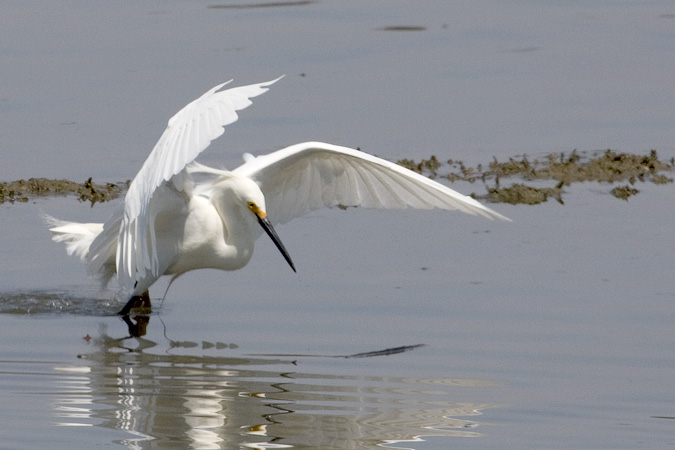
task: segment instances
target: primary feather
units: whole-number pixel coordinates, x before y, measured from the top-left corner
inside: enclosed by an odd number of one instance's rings
[[[259,184],[269,205],[268,212],[273,223],[284,223],[320,208],[340,205],[374,208],[399,209],[409,207],[421,209],[439,208],[449,210],[457,210],[474,215],[479,214],[488,218],[507,219],[473,199],[401,166],[354,149],[318,142],[307,142],[290,146],[281,150],[249,160],[232,172],[251,178]]]

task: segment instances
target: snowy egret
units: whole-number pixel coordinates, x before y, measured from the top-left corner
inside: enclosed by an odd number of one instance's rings
[[[439,208],[509,220],[475,200],[403,167],[354,149],[317,142],[300,143],[260,157],[244,154],[245,163],[232,171],[210,168],[194,161],[196,157],[224,132],[224,126],[238,120],[237,112],[249,106],[252,98],[264,93],[277,79],[268,82],[221,90],[228,82],[216,86],[186,106],[170,119],[166,129],[129,187],[123,203],[104,224],[67,222],[50,218],[53,240],[65,243],[68,254],[75,254],[87,263],[89,275],[98,277],[103,287],[116,275],[123,299],[129,299],[120,314],[127,315],[136,304],[149,301],[148,288],[163,275],[172,275],[171,282],[187,271],[204,268],[236,270],[246,265],[252,256],[255,240],[265,231],[294,271],[292,259],[273,228],[273,224],[284,223],[319,208],[343,205],[370,208]],[[196,175],[205,180],[195,181]]]

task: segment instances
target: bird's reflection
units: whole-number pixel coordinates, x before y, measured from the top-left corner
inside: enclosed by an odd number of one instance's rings
[[[129,335],[131,337],[141,337],[147,335],[147,327],[149,323],[150,317],[147,315],[140,315],[132,316],[126,315],[122,317],[123,321],[127,324]]]
[[[428,437],[478,436],[476,418],[488,404],[455,401],[456,396],[466,397],[467,390],[488,388],[491,384],[468,380],[404,378],[302,372],[303,360],[296,355],[292,357],[249,357],[229,354],[236,351],[231,344],[179,342],[158,343],[146,337],[151,316],[140,315],[124,319],[130,336],[119,338],[111,337],[104,326],[91,341],[92,351],[78,356],[88,364],[68,373],[68,368],[59,368],[60,373],[79,380],[68,384],[73,390],[64,389],[55,406],[61,425],[88,425],[123,431],[125,436],[118,442],[130,449],[151,448],[189,448],[210,449],[233,448],[346,448],[369,449],[384,447],[404,448]]]

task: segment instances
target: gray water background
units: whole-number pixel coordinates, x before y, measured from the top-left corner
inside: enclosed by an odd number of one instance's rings
[[[564,206],[554,202],[533,206],[491,205],[514,222],[496,222],[443,211],[321,211],[277,228],[299,267],[294,276],[269,242],[260,241],[250,266],[236,273],[204,271],[187,274],[176,282],[142,338],[129,338],[126,323],[107,315],[118,306],[85,275],[83,266],[51,241],[39,217],[43,213],[81,221],[104,221],[117,203],[90,206],[70,198],[38,198],[26,204],[0,204],[0,295],[2,299],[0,359],[0,441],[6,449],[173,448],[451,448],[663,448],[675,445],[674,257],[674,187],[637,184],[641,192],[626,203],[610,196],[609,185],[586,183],[568,188]],[[318,140],[359,148],[388,159],[437,157],[486,164],[493,158],[605,149],[675,156],[675,7],[667,1],[506,1],[241,2],[4,2],[0,19],[0,181],[37,177],[119,182],[133,177],[173,113],[210,87],[232,77],[240,85],[286,76],[261,98],[199,159],[208,165],[236,167],[242,152],[265,153],[295,142]],[[412,344],[426,345],[403,354],[365,358],[334,357]],[[457,191],[484,193],[482,185],[454,184]],[[164,283],[152,295],[162,297]]]

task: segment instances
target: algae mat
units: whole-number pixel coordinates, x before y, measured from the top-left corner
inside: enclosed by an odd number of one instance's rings
[[[435,156],[417,162],[411,159],[399,160],[398,164],[430,177],[444,179],[451,183],[457,182],[482,183],[484,191],[471,193],[472,197],[492,203],[527,204],[531,205],[543,203],[552,198],[563,204],[564,188],[576,183],[593,182],[614,186],[609,191],[614,197],[625,200],[640,192],[635,186],[640,183],[669,184],[673,182],[672,174],[675,167],[675,157],[666,162],[660,159],[654,149],[647,154],[624,153],[611,150],[591,152],[579,152],[575,151],[568,153],[551,153],[531,160],[526,156],[514,157],[502,163],[495,158],[487,164],[479,164],[475,167],[469,167],[460,161],[449,160],[444,164]],[[83,202],[97,203],[112,200],[124,194],[131,181],[110,183],[94,183],[91,177],[82,183],[62,179],[33,178],[0,183],[0,203],[28,202],[31,197],[57,195],[71,195]],[[505,186],[504,180],[518,180]],[[450,166],[446,173],[444,166]]]

